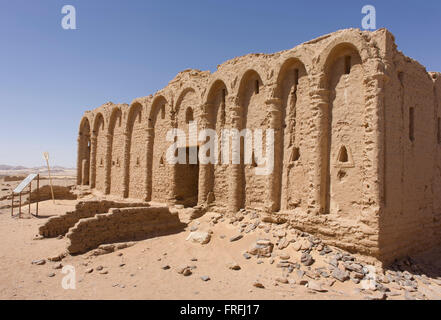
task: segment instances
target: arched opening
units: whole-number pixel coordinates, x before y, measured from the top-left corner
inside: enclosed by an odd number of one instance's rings
[[[239,107],[241,108],[240,113],[241,118],[237,129],[240,131],[246,128],[254,132],[255,129],[264,129],[265,118],[267,113],[267,106],[265,102],[265,96],[260,94],[264,85],[261,76],[254,70],[248,70],[243,76],[240,82],[238,94]],[[267,193],[261,191],[267,188],[267,181],[260,176],[255,174],[255,167],[245,164],[245,142],[250,146],[251,141],[245,141],[245,137],[241,135],[240,150],[240,172],[236,187],[236,191],[231,193],[235,198],[236,207],[258,210],[265,210],[264,205]],[[262,145],[264,151],[265,149],[265,137],[263,134],[263,140]]]
[[[95,137],[95,146],[91,146],[94,151],[93,159],[94,157],[94,165],[92,175],[91,187],[101,191],[105,193],[105,186],[106,174],[103,157],[106,157],[107,151],[107,139],[105,129],[105,123],[103,115],[99,112],[95,117],[94,121],[93,134]]]
[[[124,129],[122,125],[122,112],[120,108],[115,108],[112,112],[110,117],[109,126],[109,134],[110,140],[109,151],[110,153],[107,158],[109,162],[108,167],[108,184],[106,192],[115,195],[119,196],[123,196],[122,191],[123,187],[124,175],[124,170],[120,167],[119,159],[124,157]]]
[[[211,150],[207,153],[207,157],[213,155],[213,159],[217,156],[217,163],[209,163],[209,166],[203,174],[199,182],[200,201],[205,202],[208,198],[210,192],[213,196],[211,205],[220,208],[225,209],[229,202],[229,189],[229,184],[230,178],[227,170],[225,170],[226,166],[222,162],[222,153],[221,140],[218,139],[217,144],[218,150],[216,155],[215,150]],[[222,80],[216,80],[209,89],[207,97],[207,101],[208,109],[206,110],[208,117],[208,128],[216,131],[217,137],[221,137],[222,131],[226,125],[228,109],[226,105],[226,99],[228,92],[226,85]]]
[[[77,185],[89,185],[90,173],[91,149],[91,130],[89,121],[87,118],[83,118],[80,125],[79,138],[78,154],[77,175]]]
[[[142,121],[142,105],[139,103],[133,103],[130,107],[127,124],[128,145],[126,149],[128,154],[126,156],[127,162],[124,168],[126,179],[125,197],[137,199],[145,199],[146,195],[145,185],[146,173],[145,167],[146,141],[147,140],[145,127]]]
[[[358,177],[362,176],[363,148],[357,148],[350,150],[349,145],[364,145],[364,130],[360,130],[365,127],[365,101],[364,72],[361,57],[356,47],[350,43],[341,43],[332,49],[326,60],[325,70],[327,85],[329,92],[329,109],[327,128],[326,156],[324,165],[327,169],[327,174],[322,181],[326,188],[323,195],[325,200],[324,206],[325,212],[337,214],[349,214],[354,211],[356,205],[363,196],[363,183]]]
[[[166,162],[165,155],[170,143],[166,141],[166,135],[171,126],[168,118],[169,112],[169,105],[164,96],[158,95],[153,101],[150,113],[150,119],[149,126],[153,131],[153,138],[147,148],[147,157],[149,157],[147,172],[147,186],[148,192],[152,201],[164,203],[169,199],[170,191],[170,184],[169,175],[171,168]]]
[[[300,161],[300,149],[308,150],[308,147],[303,147],[304,141],[300,135],[305,129],[300,126],[305,123],[303,115],[308,114],[310,108],[309,95],[309,81],[307,72],[304,64],[298,58],[291,58],[282,63],[277,80],[276,96],[281,100],[280,110],[281,108],[280,131],[275,136],[275,154],[274,169],[273,173],[276,177],[274,186],[275,198],[274,210],[287,210],[297,208],[308,196],[307,188],[310,171],[304,170]]]
[[[177,101],[176,108],[178,129],[185,131],[186,146],[182,146],[183,150],[180,152],[186,152],[187,160],[185,164],[179,163],[174,165],[173,171],[175,188],[173,197],[176,203],[191,207],[196,206],[198,202],[199,188],[199,168],[197,131],[192,131],[192,122],[194,121],[196,125],[199,125],[198,121],[198,117],[200,110],[196,108],[194,110],[193,106],[201,105],[195,90],[191,88],[186,88],[181,94]]]

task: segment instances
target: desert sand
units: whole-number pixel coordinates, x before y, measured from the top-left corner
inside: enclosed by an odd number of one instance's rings
[[[363,290],[362,285],[350,280],[342,282],[327,274],[329,260],[337,253],[359,259],[331,246],[332,253],[321,255],[316,246],[305,251],[295,244],[303,244],[310,237],[297,230],[267,223],[260,223],[254,230],[238,231],[260,219],[245,212],[240,222],[233,218],[225,218],[210,212],[195,220],[189,222],[183,231],[173,234],[130,243],[130,247],[101,255],[95,255],[93,250],[84,254],[73,256],[67,255],[60,262],[48,260],[66,252],[68,239],[61,237],[48,239],[38,236],[38,228],[52,216],[63,214],[73,209],[79,200],[57,200],[54,204],[51,200],[40,202],[40,217],[28,216],[26,207],[23,211],[23,218],[11,217],[9,209],[0,209],[0,240],[2,244],[0,254],[0,299],[387,299],[441,299],[441,276],[439,261],[441,250],[419,257],[412,257],[412,264],[432,275],[411,274],[414,288],[383,280],[377,290]],[[291,241],[282,251],[275,246],[271,257],[259,257],[249,254],[249,260],[244,255],[258,239],[267,239],[277,245],[282,236]],[[76,274],[76,289],[64,290],[62,286],[63,273],[61,267],[74,266]],[[186,239],[193,230],[211,233],[211,239],[206,245]],[[315,262],[308,267],[301,262],[303,252],[309,252]],[[408,273],[388,270],[386,275],[405,279]],[[290,261],[295,267],[290,269],[280,267],[282,261]],[[187,277],[180,273],[186,266],[189,271]],[[92,193],[80,200],[96,199]],[[232,241],[237,235],[243,235],[239,240]],[[31,211],[35,212],[35,204],[31,205]],[[255,287],[259,282],[264,288]],[[400,265],[405,268],[406,261]]]

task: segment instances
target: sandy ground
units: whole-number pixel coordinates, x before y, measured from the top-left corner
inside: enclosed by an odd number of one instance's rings
[[[368,293],[360,291],[360,285],[349,281],[342,283],[337,281],[330,287],[324,278],[322,282],[327,293],[314,292],[300,284],[295,271],[287,277],[296,280],[297,284],[283,284],[275,281],[286,273],[276,266],[281,253],[290,255],[290,261],[300,261],[300,252],[295,251],[292,245],[280,252],[275,249],[275,263],[271,264],[269,258],[257,258],[245,259],[243,254],[259,238],[268,238],[272,235],[259,228],[235,242],[231,242],[230,238],[238,234],[238,228],[227,221],[210,226],[210,214],[205,215],[197,220],[190,223],[185,230],[179,233],[137,242],[134,246],[105,255],[95,256],[88,254],[76,256],[67,256],[61,263],[64,267],[69,265],[75,267],[76,289],[65,290],[62,286],[63,273],[61,269],[54,269],[61,262],[52,262],[47,259],[65,252],[68,238],[34,240],[38,232],[38,227],[46,222],[49,217],[62,214],[74,208],[77,200],[56,200],[55,204],[51,201],[40,202],[40,217],[29,216],[25,214],[23,219],[11,218],[9,209],[0,209],[0,299],[365,299]],[[192,226],[202,230],[212,230],[213,234],[210,243],[203,245],[186,240]],[[312,268],[326,266],[325,258],[313,253],[316,261]],[[186,277],[176,271],[182,266],[193,267],[192,274]],[[405,291],[398,289],[387,299],[405,299]],[[230,270],[227,265],[233,261],[241,267],[239,271]],[[31,262],[46,258],[45,265],[36,265]],[[257,281],[265,285],[264,289],[257,288],[252,285]],[[438,292],[430,297],[441,299],[441,285]],[[202,281],[203,276],[211,277],[209,281]],[[167,271],[162,268],[167,265],[171,267]],[[35,203],[30,210],[35,213]],[[308,267],[301,266],[306,272]],[[93,268],[92,273],[86,272]]]

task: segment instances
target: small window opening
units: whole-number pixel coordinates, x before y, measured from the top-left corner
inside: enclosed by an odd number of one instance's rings
[[[161,119],[165,119],[165,106],[164,104],[161,108]]]
[[[104,165],[103,164],[103,159],[101,157],[100,162],[100,166]]]
[[[141,113],[140,111],[138,118],[138,122],[141,123],[142,119],[141,118]]]
[[[411,142],[415,141],[414,128],[414,122],[415,112],[413,107],[411,107],[409,111],[409,138]]]
[[[400,82],[402,87],[404,86],[404,74],[403,72],[399,72],[398,74],[398,78]]]
[[[342,163],[347,163],[349,161],[348,154],[347,150],[345,146],[342,146],[339,152],[338,159],[339,162]]]
[[[164,165],[164,160],[162,155],[159,162],[160,165]]]
[[[140,160],[138,156],[136,159],[136,165],[139,166],[140,164]]]
[[[185,119],[186,123],[191,123],[189,122],[194,121],[193,112],[192,108],[188,107],[190,108],[187,108],[186,113],[186,117]]]
[[[260,89],[259,85],[260,87],[259,80],[256,80],[255,83],[255,94],[259,94],[260,90]]]
[[[113,160],[112,162],[112,166],[115,166],[115,161]]]
[[[351,56],[346,56],[345,59],[345,74],[350,74],[352,61]]]
[[[226,101],[226,91],[224,88],[222,91],[222,103],[225,103]]]
[[[300,152],[299,148],[295,147],[292,152],[291,157],[291,162],[294,162],[299,160],[300,158]]]

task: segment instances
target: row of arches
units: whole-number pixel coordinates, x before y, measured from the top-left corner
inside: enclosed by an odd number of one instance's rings
[[[238,82],[236,95],[230,83],[220,77],[210,82],[207,92],[203,94],[190,86],[183,90],[176,101],[164,94],[158,94],[152,99],[150,109],[137,102],[126,109],[115,107],[111,111],[106,132],[106,122],[103,114],[98,112],[93,119],[83,118],[80,127],[78,162],[78,184],[89,184],[102,192],[126,197],[163,202],[171,200],[189,205],[209,201],[220,207],[226,207],[233,202],[237,208],[278,211],[311,206],[311,185],[317,180],[315,176],[320,175],[320,186],[312,186],[321,189],[321,197],[312,201],[319,201],[326,212],[337,213],[349,212],[362,196],[362,185],[360,178],[363,169],[364,119],[365,94],[364,85],[365,74],[360,50],[354,44],[342,42],[330,50],[317,80],[317,74],[309,73],[307,65],[298,58],[289,58],[281,66],[274,84],[266,83],[267,78],[254,69],[245,71]],[[164,159],[169,144],[166,140],[167,131],[171,128],[179,128],[187,132],[191,120],[197,121],[198,125],[215,130],[219,137],[223,129],[275,129],[274,171],[270,177],[254,175],[255,163],[248,165],[243,162],[232,170],[233,165],[215,164],[196,166],[169,165]],[[316,125],[313,108],[312,90],[327,92],[322,99],[321,127]],[[198,146],[186,145],[187,151]],[[322,140],[313,138],[320,135]],[[320,166],[315,166],[315,162],[320,162]]]

